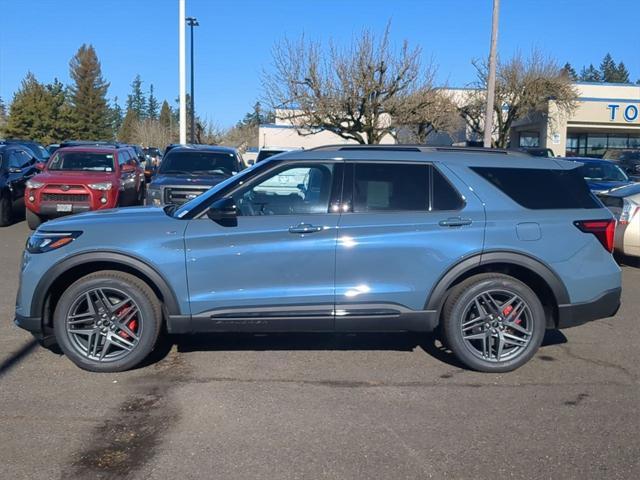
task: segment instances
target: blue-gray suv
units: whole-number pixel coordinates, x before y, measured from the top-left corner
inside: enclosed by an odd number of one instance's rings
[[[83,369],[106,372],[126,370],[140,363],[152,351],[161,331],[172,333],[223,332],[350,332],[389,331],[438,332],[444,344],[469,368],[489,372],[508,372],[529,361],[541,344],[545,329],[568,327],[616,314],[621,299],[621,271],[611,255],[615,222],[610,213],[589,190],[576,163],[497,150],[396,146],[336,146],[280,154],[234,175],[182,206],[126,208],[77,215],[45,223],[29,238],[23,258],[15,321],[45,343],[56,341],[67,356]]]

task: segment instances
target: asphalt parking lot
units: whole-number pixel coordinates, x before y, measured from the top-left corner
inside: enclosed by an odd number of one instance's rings
[[[28,230],[24,222],[0,230],[0,453],[1,477],[14,479],[91,478],[208,478],[225,479],[364,478],[368,479],[435,478],[640,478],[640,324],[640,268],[624,265],[624,304],[616,317],[569,330],[549,333],[536,358],[516,372],[501,375],[481,374],[464,370],[430,337],[412,335],[223,335],[173,338],[160,348],[152,362],[142,368],[122,374],[92,374],[80,370],[62,356],[37,346],[28,334],[12,324],[19,258]]]

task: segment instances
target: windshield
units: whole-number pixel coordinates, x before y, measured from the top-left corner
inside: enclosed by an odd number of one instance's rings
[[[621,182],[628,181],[628,177],[620,168],[615,165],[607,163],[587,163],[580,167],[583,177],[588,181],[614,181]]]
[[[110,172],[114,170],[114,155],[110,153],[78,152],[56,152],[48,165],[48,170],[59,171],[93,171]]]
[[[270,162],[264,162],[259,164],[255,164],[243,170],[238,174],[228,178],[208,190],[204,193],[177,208],[173,206],[168,207],[167,213],[175,218],[182,218],[190,213],[199,211],[202,204],[207,204],[209,199],[214,195],[232,185],[241,184],[251,176],[269,167]]]
[[[194,151],[174,151],[168,153],[162,162],[160,169],[160,174],[192,174],[196,173],[209,174],[218,174],[231,175],[238,170],[236,158],[233,153]]]
[[[148,156],[161,156],[159,149],[155,148],[145,148],[147,149],[143,149],[143,152]]]
[[[622,152],[619,157],[619,160],[622,161],[636,160],[640,160],[640,150],[636,151],[630,151]]]

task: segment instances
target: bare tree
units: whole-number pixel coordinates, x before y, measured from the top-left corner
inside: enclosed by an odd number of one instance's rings
[[[134,126],[134,142],[147,146],[152,146],[162,148],[171,143],[172,143],[172,135],[171,131],[157,120],[148,118],[148,119],[137,121]]]
[[[561,114],[569,114],[576,106],[577,93],[572,85],[571,80],[554,61],[535,51],[526,59],[519,53],[506,62],[498,62],[495,96],[493,136],[493,146],[504,148],[508,146],[510,129],[516,121],[537,115],[552,120],[548,115],[549,102],[553,102]],[[478,78],[463,104],[459,107],[459,111],[469,128],[480,136],[484,135],[484,111],[488,71],[486,63],[474,62]]]
[[[424,69],[420,63],[420,48],[410,48],[406,40],[398,52],[391,48],[389,38],[389,25],[379,39],[367,29],[349,48],[340,48],[331,42],[327,51],[319,43],[309,42],[303,37],[297,41],[284,40],[273,48],[273,72],[263,74],[263,85],[267,99],[271,106],[291,121],[300,135],[309,135],[321,130],[328,130],[347,140],[352,140],[362,144],[377,144],[387,135],[393,135],[395,130],[394,116],[402,106],[403,101],[415,92],[426,72],[434,70],[430,67]]]

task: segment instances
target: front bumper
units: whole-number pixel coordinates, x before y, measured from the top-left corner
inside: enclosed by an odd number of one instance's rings
[[[605,292],[599,297],[591,301],[575,304],[559,305],[558,310],[558,328],[562,329],[577,326],[595,320],[614,316],[617,312],[621,303],[621,288],[619,287]]]

